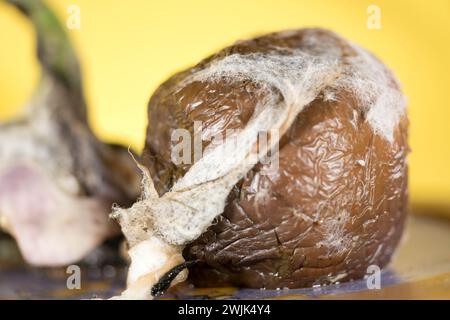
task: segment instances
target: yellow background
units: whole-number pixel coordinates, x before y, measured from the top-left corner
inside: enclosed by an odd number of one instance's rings
[[[450,135],[450,25],[449,20],[450,0],[423,1],[399,0],[318,0],[314,1],[284,0],[224,0],[220,1],[150,0],[50,0],[50,4],[64,22],[68,18],[67,7],[76,3],[81,9],[81,29],[69,31],[82,62],[91,123],[98,134],[105,140],[121,142],[142,149],[146,124],[146,104],[151,94],[159,84],[174,72],[197,62],[209,54],[239,39],[270,31],[309,26],[319,26],[331,29],[371,50],[396,72],[402,83],[409,100],[409,113],[411,122],[410,143],[413,151],[410,157],[410,188],[413,201],[437,202],[450,205],[450,149],[448,139]],[[24,18],[13,9],[0,1],[0,121],[14,116],[32,92],[37,82],[39,71],[34,56],[34,40],[32,30]],[[367,8],[371,3],[381,7],[381,30],[369,30],[366,26]]]

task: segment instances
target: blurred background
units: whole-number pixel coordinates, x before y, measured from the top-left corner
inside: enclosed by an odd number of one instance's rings
[[[208,55],[237,40],[272,31],[313,26],[328,28],[372,51],[393,69],[402,83],[409,102],[411,154],[409,158],[410,168],[410,192],[413,205],[430,205],[448,209],[441,212],[450,212],[450,95],[450,23],[448,17],[450,10],[449,0],[395,0],[322,0],[318,1],[284,0],[229,0],[225,1],[207,0],[184,1],[180,0],[151,1],[147,0],[95,0],[47,0],[64,23],[70,16],[68,10],[72,4],[80,8],[80,28],[68,32],[77,50],[83,69],[85,92],[89,106],[90,121],[96,133],[106,141],[123,143],[141,151],[144,144],[147,102],[158,85],[173,73],[198,62]],[[0,1],[0,122],[14,117],[33,92],[39,78],[39,69],[35,56],[35,39],[30,24],[14,8]],[[381,29],[369,29],[366,22],[373,12],[366,12],[371,4],[381,9]]]

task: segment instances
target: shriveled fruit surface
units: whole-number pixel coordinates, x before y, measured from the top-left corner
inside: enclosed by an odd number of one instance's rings
[[[297,87],[294,80],[309,81],[301,75],[309,70],[304,64],[310,58],[315,66],[325,64],[338,74],[337,78],[317,95],[298,115],[295,121],[280,141],[278,171],[267,164],[258,163],[233,189],[229,195],[224,211],[200,238],[189,244],[184,251],[184,259],[200,261],[190,269],[190,281],[199,286],[221,286],[228,285],[258,288],[299,287],[343,281],[363,277],[369,265],[385,266],[389,261],[400,239],[407,210],[407,120],[405,102],[397,81],[390,71],[371,54],[329,31],[317,29],[303,29],[272,34],[238,43],[221,51],[192,68],[173,76],[158,89],[149,103],[149,121],[144,161],[160,194],[169,191],[175,182],[189,170],[190,164],[175,165],[171,159],[171,134],[175,129],[186,128],[194,135],[194,121],[202,121],[203,146],[207,147],[213,137],[230,129],[243,129],[257,108],[296,102]]]

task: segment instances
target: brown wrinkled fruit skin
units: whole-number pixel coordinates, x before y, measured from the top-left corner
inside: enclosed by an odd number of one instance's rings
[[[321,94],[300,113],[293,125],[280,141],[279,172],[264,172],[268,165],[257,164],[234,188],[230,194],[224,212],[201,237],[186,247],[184,254],[186,260],[200,260],[190,271],[190,279],[197,287],[234,286],[254,288],[298,288],[312,285],[346,281],[363,277],[369,265],[385,266],[389,261],[401,237],[407,210],[407,117],[403,116],[394,130],[394,140],[392,144],[374,133],[352,92],[340,91],[335,99],[326,101]],[[263,52],[278,47],[302,47],[303,30],[299,30],[282,39],[275,34],[239,43],[222,51],[193,68],[172,77],[157,90],[149,103],[149,122],[144,160],[151,172],[160,193],[166,192],[176,180],[188,170],[189,166],[175,167],[170,160],[171,145],[170,134],[173,129],[186,128],[192,131],[194,120],[203,121],[203,131],[207,138],[231,128],[243,128],[249,119],[261,94],[256,84],[247,82],[225,83],[192,83],[178,91],[176,84],[196,69],[204,67],[209,61],[233,53]],[[315,30],[318,36],[343,47],[344,55],[356,54],[332,33],[322,30]]]

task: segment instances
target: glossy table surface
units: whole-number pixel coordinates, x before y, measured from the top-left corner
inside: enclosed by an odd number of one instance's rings
[[[450,219],[412,215],[409,219],[403,241],[392,262],[381,274],[381,288],[369,290],[365,279],[326,286],[300,289],[260,290],[229,288],[195,288],[188,284],[183,284],[171,289],[162,299],[290,299],[450,299]],[[0,241],[0,299],[74,299],[107,298],[120,292],[124,285],[126,274],[126,267],[123,262],[119,262],[113,249],[109,247],[99,249],[88,257],[81,265],[81,289],[68,290],[67,282],[68,275],[65,268],[39,269],[27,267],[21,261],[14,244],[9,237],[2,237]]]

